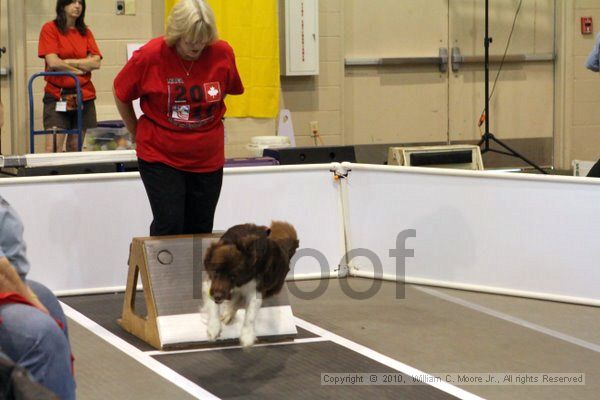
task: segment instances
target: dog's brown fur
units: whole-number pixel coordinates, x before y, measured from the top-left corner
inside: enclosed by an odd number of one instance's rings
[[[293,226],[288,223],[279,221],[273,221],[270,227],[247,224],[237,225],[227,230],[218,242],[214,243],[208,248],[204,261],[205,268],[211,281],[210,295],[217,303],[231,299],[231,289],[241,286],[253,279],[257,281],[257,291],[261,292],[263,299],[277,294],[282,288],[289,269],[289,263],[299,245],[297,235]]]

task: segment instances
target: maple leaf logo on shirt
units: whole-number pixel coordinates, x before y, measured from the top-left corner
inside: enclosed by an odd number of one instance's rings
[[[215,97],[220,93],[213,85],[209,90],[208,93],[210,96],[214,98]]]
[[[204,91],[205,97],[208,103],[217,102],[222,100],[222,96],[221,92],[220,83],[218,82],[210,82],[204,84]]]

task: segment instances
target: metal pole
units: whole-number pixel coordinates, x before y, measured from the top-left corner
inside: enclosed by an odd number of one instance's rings
[[[489,102],[489,50],[490,44],[492,40],[489,36],[489,0],[485,0],[485,27],[484,50],[484,68],[485,74],[484,78],[485,82],[485,131],[484,133],[487,140],[490,133],[489,125],[490,121]],[[485,140],[485,146],[486,150],[489,149],[489,141]]]

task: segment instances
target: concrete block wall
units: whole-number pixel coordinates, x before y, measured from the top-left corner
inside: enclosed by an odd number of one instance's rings
[[[126,47],[128,43],[143,43],[153,37],[156,4],[156,0],[136,0],[136,10],[135,15],[117,15],[115,11],[115,1],[87,1],[85,22],[94,35],[103,56],[101,69],[92,72],[92,80],[97,91],[97,99],[96,104],[98,121],[120,119],[113,100],[112,85],[115,76],[125,63],[127,59]],[[44,23],[55,18],[55,1],[43,0],[26,0],[25,12],[26,16],[26,68],[27,77],[44,70],[44,61],[37,56],[39,32]],[[34,83],[35,113],[35,121],[36,129],[42,129],[42,100],[44,82],[42,78],[38,78]],[[41,151],[43,147],[43,140],[36,140],[36,151]]]
[[[572,79],[568,79],[572,92],[571,103],[567,102],[565,112],[573,114],[568,127],[571,133],[567,135],[567,146],[570,159],[574,159],[594,161],[600,159],[600,73],[595,73],[586,69],[584,65],[588,55],[594,46],[595,38],[600,32],[600,0],[575,0],[573,5],[574,9],[570,29],[572,33],[572,53],[570,57],[572,61]],[[594,33],[590,35],[582,35],[580,27],[581,17],[592,17],[594,21]]]
[[[291,110],[294,129],[298,146],[314,144],[310,129],[310,121],[317,121],[325,145],[343,144],[342,108],[343,75],[342,0],[321,0],[319,12],[320,27],[320,75],[313,77],[282,77],[281,107]],[[116,15],[114,1],[87,1],[86,21],[93,33],[104,56],[101,69],[93,72],[93,82],[97,89],[97,104],[98,120],[119,119],[112,96],[112,80],[126,61],[126,47],[128,43],[144,42],[162,32],[160,24],[164,14],[161,0],[136,0],[136,15]],[[277,131],[277,119],[232,118],[226,120],[226,157],[243,157],[251,154],[245,149],[252,136],[275,135]],[[44,62],[36,56],[40,26],[55,16],[55,2],[47,0],[25,0],[26,27],[26,76],[43,70]],[[35,125],[41,128],[41,102],[43,83],[41,78],[35,83],[34,90],[36,113]],[[37,148],[41,149],[41,139]]]

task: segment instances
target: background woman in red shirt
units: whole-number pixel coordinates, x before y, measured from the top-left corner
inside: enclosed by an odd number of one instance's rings
[[[135,141],[140,174],[149,198],[153,216],[150,232],[152,236],[195,233],[207,233],[212,231],[214,215],[221,189],[224,161],[224,126],[222,120],[226,110],[224,99],[227,94],[242,94],[244,89],[238,73],[232,48],[224,41],[218,40],[213,12],[203,0],[181,0],[172,10],[167,23],[166,35],[151,40],[136,52],[114,80],[114,91],[116,104],[124,123]],[[138,121],[131,102],[138,97],[143,114]]]
[[[86,5],[84,0],[58,0],[56,6],[56,19],[48,22],[42,27],[39,39],[38,56],[45,59],[46,71],[62,71],[71,72],[78,76],[83,98],[83,136],[86,129],[96,127],[96,113],[94,101],[96,97],[95,89],[91,81],[91,71],[100,68],[101,60],[101,55],[92,33],[87,27],[84,21]],[[62,129],[77,129],[77,123],[75,84],[71,77],[46,77],[46,81],[44,101],[44,129],[48,130],[54,127]],[[77,135],[68,135],[66,142],[66,151],[77,151]],[[65,135],[57,135],[57,151],[62,151],[65,140]],[[46,151],[53,152],[53,137],[47,134]],[[69,112],[61,109],[61,104],[56,104],[67,100]]]

